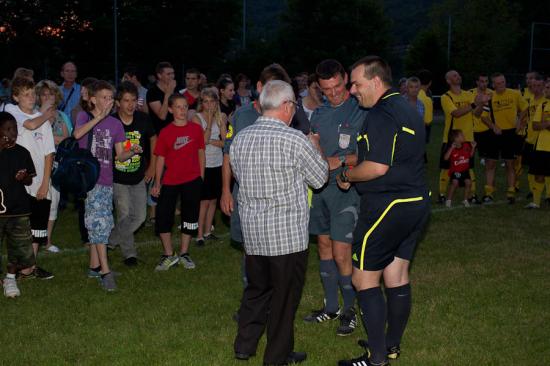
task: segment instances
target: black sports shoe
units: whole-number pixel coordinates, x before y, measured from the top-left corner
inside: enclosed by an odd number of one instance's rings
[[[446,200],[446,199],[445,195],[439,194],[438,201],[439,204],[445,204]]]
[[[483,204],[492,204],[494,201],[493,197],[488,195],[484,195],[486,196],[483,196],[482,201]]]
[[[324,308],[319,310],[315,310],[304,318],[304,321],[314,323],[321,323],[326,321],[331,320],[337,319],[340,315],[340,309],[335,313],[331,313],[325,312]]]
[[[376,363],[378,364],[373,363],[369,360],[369,356],[368,352],[361,356],[350,360],[342,360],[338,361],[338,366],[388,366],[390,362],[386,361],[385,361],[381,363]]]
[[[54,278],[54,277],[53,273],[47,271],[40,267],[36,266],[33,272],[34,276],[35,277],[39,279],[48,280]]]
[[[398,345],[396,346],[388,347],[387,352],[387,357],[390,359],[394,360],[400,357],[400,346]],[[360,339],[362,340],[358,340],[358,345],[364,348],[367,354],[370,356],[370,351],[368,347],[368,343],[366,340]]]
[[[482,204],[482,202],[478,197],[477,195],[473,195],[468,201],[470,202],[468,203],[475,204]]]
[[[130,257],[123,260],[124,264],[129,267],[137,266],[138,264],[137,258],[135,257]]]
[[[340,326],[338,327],[336,332],[338,336],[346,336],[351,334],[355,330],[357,323],[356,311],[354,307],[350,307],[350,308],[343,312],[343,313],[340,317]]]
[[[204,247],[205,243],[204,239],[199,239],[196,241],[196,245],[199,247]]]

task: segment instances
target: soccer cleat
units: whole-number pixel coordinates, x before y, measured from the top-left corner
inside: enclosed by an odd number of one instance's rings
[[[538,209],[541,207],[533,202],[532,202],[530,203],[523,208],[528,209]]]
[[[340,315],[341,311],[339,308],[338,311],[334,313],[325,312],[324,308],[319,310],[315,310],[304,318],[304,321],[312,323],[321,323],[326,321],[331,320],[337,319]]]
[[[40,267],[36,266],[33,272],[34,277],[38,278],[39,279],[48,280],[54,278],[54,277],[53,273],[47,271]]]
[[[357,319],[356,312],[354,307],[350,307],[350,308],[343,312],[340,318],[340,326],[338,327],[336,332],[338,336],[346,336],[352,334],[355,329],[357,325]]]
[[[470,202],[467,200],[465,200],[461,203],[463,203],[464,207],[470,207]]]
[[[489,195],[485,195],[487,196],[483,196],[482,200],[483,204],[492,204],[494,201],[493,197]]]
[[[443,204],[445,204],[447,200],[445,196],[445,195],[440,194],[438,198],[438,203]]]
[[[101,276],[101,285],[106,291],[111,292],[116,291],[117,287],[114,274],[111,272]]]
[[[17,285],[16,279],[10,278],[5,278],[3,281],[4,296],[8,298],[14,298],[21,295],[20,291]]]
[[[472,204],[482,204],[482,202],[478,197],[477,195],[473,195],[469,200],[469,203]]]
[[[368,352],[359,357],[349,360],[342,360],[338,361],[338,366],[388,366],[389,362],[385,361],[381,363],[373,363],[369,360],[369,356]]]
[[[388,347],[387,352],[387,357],[390,359],[394,360],[400,357],[400,346],[398,345],[396,346]],[[364,348],[370,358],[370,352],[368,346],[368,341],[362,339],[358,341],[358,345]]]
[[[190,254],[182,254],[180,257],[179,262],[187,269],[193,269],[197,266],[195,264],[189,255]]]
[[[450,200],[446,200],[445,203],[445,207],[447,208],[451,208],[452,206],[452,201]]]
[[[157,266],[155,267],[155,271],[164,271],[168,270],[173,266],[179,262],[179,258],[176,256],[169,256],[163,255]]]

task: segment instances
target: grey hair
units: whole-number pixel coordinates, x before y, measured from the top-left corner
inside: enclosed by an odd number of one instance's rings
[[[280,80],[271,80],[263,86],[259,99],[260,106],[262,111],[266,111],[276,109],[280,107],[284,103],[288,101],[295,101],[295,97],[294,92],[291,85],[284,81]]]

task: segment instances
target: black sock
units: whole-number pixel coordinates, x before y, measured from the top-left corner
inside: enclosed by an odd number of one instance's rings
[[[100,272],[101,268],[101,266],[97,266],[99,267],[91,268],[89,269],[96,272]]]
[[[386,338],[386,342],[388,347],[398,346],[400,343],[410,314],[412,301],[410,284],[405,285],[393,288],[386,288],[385,290],[387,301],[387,318],[388,326]]]
[[[375,363],[381,363],[385,361],[387,357],[387,351],[385,339],[386,311],[386,306],[383,294],[380,286],[357,292],[356,296],[363,314],[363,320],[368,336],[369,349],[371,353],[370,360]]]
[[[101,274],[101,278],[103,278],[110,273],[112,272],[109,272]]]

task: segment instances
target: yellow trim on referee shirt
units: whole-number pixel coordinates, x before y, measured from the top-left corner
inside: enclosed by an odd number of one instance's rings
[[[358,135],[357,140],[357,142],[359,142],[364,138],[366,141],[367,147],[367,151],[370,151],[370,146],[368,138],[368,135],[366,134],[362,135]]]
[[[400,95],[400,93],[396,92],[389,94],[383,97],[382,99],[386,99],[392,96],[396,95]]]
[[[423,197],[419,196],[419,197],[408,198],[404,199],[398,199],[394,200],[389,204],[375,223],[371,227],[367,232],[364,237],[362,245],[361,256],[360,266],[360,270],[364,270],[364,257],[367,245],[367,241],[369,237],[372,233],[378,226],[393,206],[400,203],[414,202],[423,200]]]
[[[397,134],[395,134],[394,137],[392,149],[391,162],[391,166],[393,163],[394,155],[395,151],[395,147],[396,143]]]
[[[415,131],[406,127],[402,127],[402,129],[403,131],[408,133],[412,135],[415,135]]]

